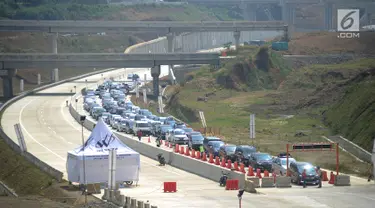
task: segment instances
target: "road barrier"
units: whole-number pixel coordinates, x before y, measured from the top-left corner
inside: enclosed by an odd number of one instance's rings
[[[122,195],[120,191],[118,190],[110,190],[106,188],[104,190],[104,195],[102,196],[102,200],[106,200],[106,201],[118,206],[128,208],[157,208],[157,206],[150,205],[147,201],[146,203],[143,201],[138,201],[135,199],[128,196]]]
[[[335,176],[333,172],[330,173],[330,178],[328,183],[330,184],[334,184],[335,182]]]
[[[350,180],[350,176],[348,175],[338,175],[334,177],[334,185],[337,186],[349,186],[351,185]]]
[[[277,176],[276,179],[276,184],[275,184],[277,188],[288,188],[292,187],[291,182],[291,178],[286,176]]]
[[[255,188],[259,188],[260,186],[260,179],[256,177],[247,177],[246,181],[247,179],[247,181],[251,181],[253,187]]]
[[[275,187],[274,180],[274,178],[272,177],[263,177],[261,180],[261,187],[264,188]]]
[[[244,191],[245,191],[249,193],[257,193],[256,188],[259,188],[255,186],[253,182],[254,181],[246,180],[245,179]]]
[[[175,182],[164,182],[164,192],[177,192],[177,183]]]
[[[235,179],[230,179],[226,181],[226,188],[224,189],[229,190],[238,190],[239,188],[239,181]]]

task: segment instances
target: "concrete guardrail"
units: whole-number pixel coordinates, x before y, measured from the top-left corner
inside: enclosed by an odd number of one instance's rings
[[[7,186],[2,182],[0,180],[0,196],[7,196],[14,197],[18,197],[18,196],[12,189]]]

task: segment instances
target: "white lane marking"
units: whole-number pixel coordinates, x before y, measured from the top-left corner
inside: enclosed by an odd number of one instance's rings
[[[30,138],[42,147],[46,149],[48,151],[64,161],[65,161],[65,158],[64,158],[57,154],[53,151],[44,145],[42,144],[33,137],[27,130],[24,126],[22,122],[22,114],[24,110],[29,104],[35,100],[34,98],[33,100],[31,100],[22,107],[19,115],[19,119],[20,125],[21,127]]]

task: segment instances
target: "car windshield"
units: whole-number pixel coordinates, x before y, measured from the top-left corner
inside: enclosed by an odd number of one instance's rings
[[[263,160],[270,160],[273,158],[268,154],[257,154],[254,156],[258,159],[257,160],[265,161]]]
[[[147,123],[139,123],[138,122],[137,127],[149,127],[151,126]]]
[[[216,149],[219,148],[224,145],[224,142],[209,142],[208,146],[209,145],[210,145],[214,146],[212,147]]]
[[[103,116],[109,116],[111,114],[106,112],[101,115]]]
[[[121,117],[117,117],[116,116],[115,121],[117,121],[121,120]]]
[[[236,146],[226,146],[225,149],[227,153],[234,153],[236,149]]]
[[[281,159],[281,165],[286,165],[287,164],[286,160],[287,162],[286,157],[285,159]],[[296,160],[292,158],[288,158],[288,160],[289,166],[292,162],[296,162]]]
[[[162,131],[166,131],[172,129],[170,126],[162,126],[161,129]]]
[[[183,135],[186,133],[182,130],[177,130],[173,132],[175,133],[173,134],[178,135]]]
[[[197,135],[193,135],[191,136],[192,140],[204,140],[204,137],[202,135],[196,134]]]
[[[128,116],[129,119],[134,119],[136,117],[133,115]]]
[[[248,148],[243,148],[244,155],[245,154],[250,154],[256,152],[256,149],[254,148],[246,147]]]
[[[316,170],[315,170],[314,166],[310,165],[311,164],[308,164],[304,165],[300,165],[299,164],[298,169],[301,174],[305,168],[306,170],[306,174],[311,175],[312,175],[316,174]]]
[[[189,128],[185,128],[184,131],[187,133],[193,132],[193,129]]]

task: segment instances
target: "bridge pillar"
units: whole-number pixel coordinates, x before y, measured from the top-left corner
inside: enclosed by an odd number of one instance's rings
[[[240,39],[241,31],[234,31],[233,34],[235,41],[235,50],[237,51],[239,49],[240,43]]]
[[[280,4],[282,11],[282,21],[289,25],[289,31],[290,33],[294,30],[293,29],[295,22],[295,7],[294,9],[293,5],[285,3],[285,1],[281,1],[281,4]]]
[[[241,8],[243,8],[242,11],[243,19],[249,21],[255,21],[257,20],[256,15],[256,13],[258,6],[257,4],[241,3]]]
[[[160,66],[155,66],[151,68],[151,75],[153,78],[153,93],[155,97],[158,97],[159,95],[159,82],[160,70]]]
[[[5,69],[1,70],[1,76],[3,83],[3,97],[7,99],[11,98],[14,96],[13,89],[13,78],[16,73],[16,69]]]
[[[324,17],[325,19],[325,29],[328,30],[328,31],[333,29],[333,4],[331,3],[326,3],[325,8],[325,15],[324,13],[325,17]]]
[[[174,43],[175,35],[172,33],[170,33],[166,35],[167,39],[167,52],[170,53],[174,52]],[[171,74],[171,70],[173,70],[173,65],[169,65],[168,76],[172,75]]]
[[[52,33],[51,37],[52,45],[52,53],[57,54],[58,52],[57,40],[58,38],[58,33]],[[58,68],[54,68],[56,69],[52,69],[51,74],[51,80],[52,82],[56,82],[59,81],[59,75]]]

